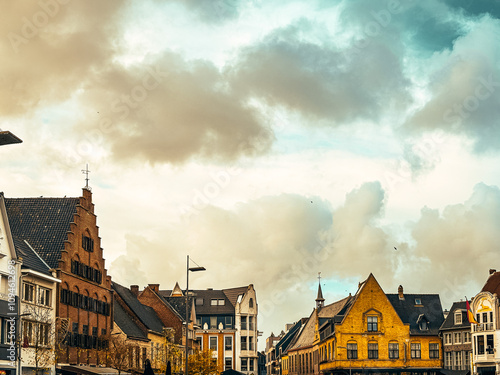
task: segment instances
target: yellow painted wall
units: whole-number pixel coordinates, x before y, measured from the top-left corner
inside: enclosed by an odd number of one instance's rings
[[[337,367],[354,368],[428,367],[442,367],[441,348],[441,341],[438,336],[430,336],[410,337],[409,326],[404,324],[401,320],[373,275],[370,275],[360,291],[354,304],[342,323],[335,326],[335,336],[320,344],[320,350],[327,350],[328,345],[331,345],[335,361],[322,363],[319,369],[324,370]],[[345,348],[349,342],[357,342],[358,359],[347,360],[347,352]],[[367,316],[378,316],[378,332],[367,332]],[[421,345],[421,359],[411,359],[410,344],[418,341]],[[399,346],[399,359],[389,359],[389,342],[397,342]],[[378,343],[378,359],[368,359],[368,346],[370,342]],[[439,343],[439,359],[429,359],[429,344],[431,343]]]
[[[283,355],[281,358],[281,371],[282,375],[288,375],[289,371],[289,359],[288,355]]]

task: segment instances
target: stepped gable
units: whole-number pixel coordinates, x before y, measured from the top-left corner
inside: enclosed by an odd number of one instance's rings
[[[5,204],[11,231],[13,236],[20,240],[27,240],[32,247],[51,268],[58,268],[58,261],[61,256],[61,251],[64,250],[64,243],[67,239],[67,232],[70,231],[70,223],[74,221],[74,216],[77,212],[76,208],[79,203],[79,198],[5,198]]]
[[[112,288],[124,302],[134,313],[141,322],[149,329],[158,333],[162,333],[163,329],[163,325],[161,321],[158,317],[153,309],[149,307],[142,304],[132,292],[131,290],[115,282],[112,282]]]
[[[45,261],[30,247],[28,243],[14,236],[13,238],[14,245],[17,257],[22,259],[22,269],[29,269],[48,275],[52,276],[50,269],[51,269]]]
[[[113,305],[114,309],[114,321],[123,332],[130,338],[141,339],[147,341],[148,339],[147,334],[143,332],[140,328],[127,313],[119,303],[116,300]]]
[[[440,328],[444,321],[444,316],[440,299],[439,294],[404,294],[404,299],[401,299],[399,294],[385,294],[401,319],[405,324],[409,324],[410,328],[410,334],[415,335],[438,335]],[[428,319],[429,324],[427,330],[421,330],[419,326],[420,319]],[[419,301],[422,303],[415,303]]]

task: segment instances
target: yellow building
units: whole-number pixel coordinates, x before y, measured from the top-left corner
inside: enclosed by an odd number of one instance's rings
[[[418,373],[432,375],[442,368],[442,359],[441,340],[438,333],[444,318],[439,296],[435,294],[404,295],[402,285],[398,289],[398,294],[386,294],[371,273],[364,282],[360,283],[357,293],[351,297],[340,312],[331,318],[319,319],[317,325],[319,368],[319,373],[327,375],[333,374],[390,373]]]

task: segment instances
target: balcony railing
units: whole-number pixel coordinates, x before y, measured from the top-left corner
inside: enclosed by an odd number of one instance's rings
[[[494,326],[492,322],[488,323],[481,323],[473,325],[474,332],[481,332],[488,331],[492,331],[494,330]]]

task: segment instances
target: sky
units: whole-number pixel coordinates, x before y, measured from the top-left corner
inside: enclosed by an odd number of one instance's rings
[[[43,0],[28,2],[0,0],[0,128],[15,133],[24,143],[0,148],[0,189],[8,197],[48,197],[79,196],[86,180],[82,171],[87,165],[108,273],[121,285],[159,283],[162,289],[172,289],[177,281],[185,289],[187,256],[207,271],[190,274],[191,289],[221,289],[254,284],[259,306],[260,349],[268,335],[313,312],[319,281],[327,304],[356,292],[358,284],[372,272],[386,293],[396,293],[400,284],[406,293],[439,293],[443,308],[479,292],[491,268],[500,268],[500,0],[313,0],[303,1],[221,0],[109,1]]]

